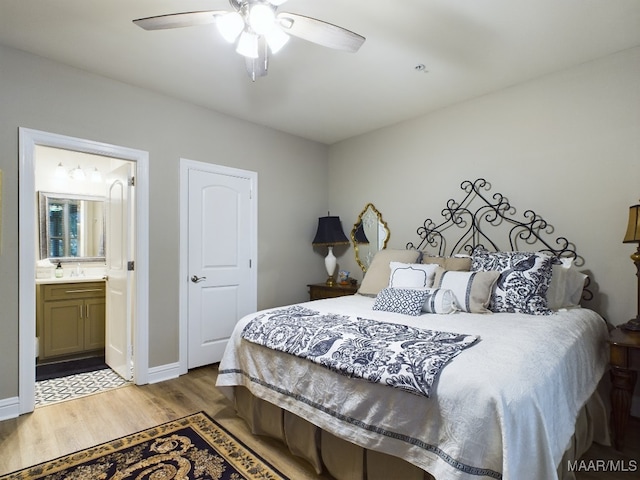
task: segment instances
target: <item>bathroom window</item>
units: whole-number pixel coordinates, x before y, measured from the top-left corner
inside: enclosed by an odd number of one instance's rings
[[[81,220],[80,215],[79,200],[67,200],[58,200],[49,202],[48,219],[47,217],[49,236],[49,257],[78,257],[78,244],[80,240],[78,228],[78,224]]]

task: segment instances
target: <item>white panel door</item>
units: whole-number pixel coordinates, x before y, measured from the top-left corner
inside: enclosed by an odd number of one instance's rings
[[[111,172],[107,177],[106,233],[106,321],[105,344],[105,360],[108,366],[126,380],[132,380],[133,375],[132,354],[132,300],[131,289],[134,271],[128,270],[128,261],[133,260],[131,211],[132,207],[132,188],[129,183],[133,166],[129,162]]]
[[[251,241],[252,237],[251,204],[251,182],[249,178],[210,172],[190,168],[188,179],[189,188],[188,219],[188,369],[217,362],[221,359],[228,340],[236,323],[240,318],[254,310],[253,288],[251,282]]]

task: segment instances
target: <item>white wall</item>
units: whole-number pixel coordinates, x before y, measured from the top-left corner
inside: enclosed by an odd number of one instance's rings
[[[321,255],[314,253],[311,244],[318,217],[328,210],[327,146],[243,121],[6,47],[0,47],[0,166],[3,173],[2,206],[2,250],[0,254],[0,364],[0,401],[18,395],[18,126],[148,151],[150,182],[150,302],[149,367],[178,362],[178,226],[179,158],[186,158],[258,172],[259,223],[258,228],[258,307],[264,308],[308,299],[306,284],[323,279],[325,275]]]
[[[381,212],[391,231],[390,247],[403,248],[408,241],[419,241],[416,230],[426,218],[437,219],[448,198],[461,199],[460,182],[483,177],[493,184],[491,192],[502,192],[518,210],[532,209],[555,226],[555,232],[574,242],[596,286],[597,296],[593,306],[615,325],[636,316],[636,271],[630,257],[637,246],[621,243],[625,233],[629,206],[637,203],[640,195],[640,48],[636,48],[441,110],[435,113],[336,144],[330,148],[330,206],[349,210],[351,225],[366,202],[372,202]],[[339,260],[343,267],[354,272],[359,271],[350,251]]]

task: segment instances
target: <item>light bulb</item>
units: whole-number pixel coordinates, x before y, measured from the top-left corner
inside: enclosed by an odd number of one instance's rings
[[[240,54],[246,57],[251,58],[258,58],[258,36],[247,31],[243,31],[240,36],[236,50]]]
[[[72,170],[70,176],[71,174],[72,179],[75,180],[81,181],[85,179],[85,174],[83,170],[81,169],[79,165],[78,166],[78,167]]]
[[[270,49],[273,54],[277,53],[288,41],[290,37],[279,28],[274,28],[265,35],[266,40],[268,45]]]
[[[231,12],[219,17],[216,22],[217,27],[222,37],[229,43],[233,43],[243,30],[245,25],[242,16],[237,12]]]
[[[55,178],[62,179],[66,178],[67,177],[67,173],[62,163],[60,162],[57,166],[55,170]]]
[[[274,28],[275,24],[275,15],[272,8],[264,4],[258,4],[250,8],[248,18],[249,24],[254,32],[259,35],[264,35]]]
[[[102,182],[102,176],[100,172],[97,168],[94,168],[94,169],[91,174],[91,181],[95,183],[99,183]]]

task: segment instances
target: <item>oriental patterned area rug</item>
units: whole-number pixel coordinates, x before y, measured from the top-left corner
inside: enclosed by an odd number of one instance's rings
[[[288,480],[286,477],[203,412],[200,412],[162,425],[31,467],[0,477],[0,480],[23,480],[28,479],[67,480],[156,480],[182,479],[207,480],[213,479],[228,480]]]

